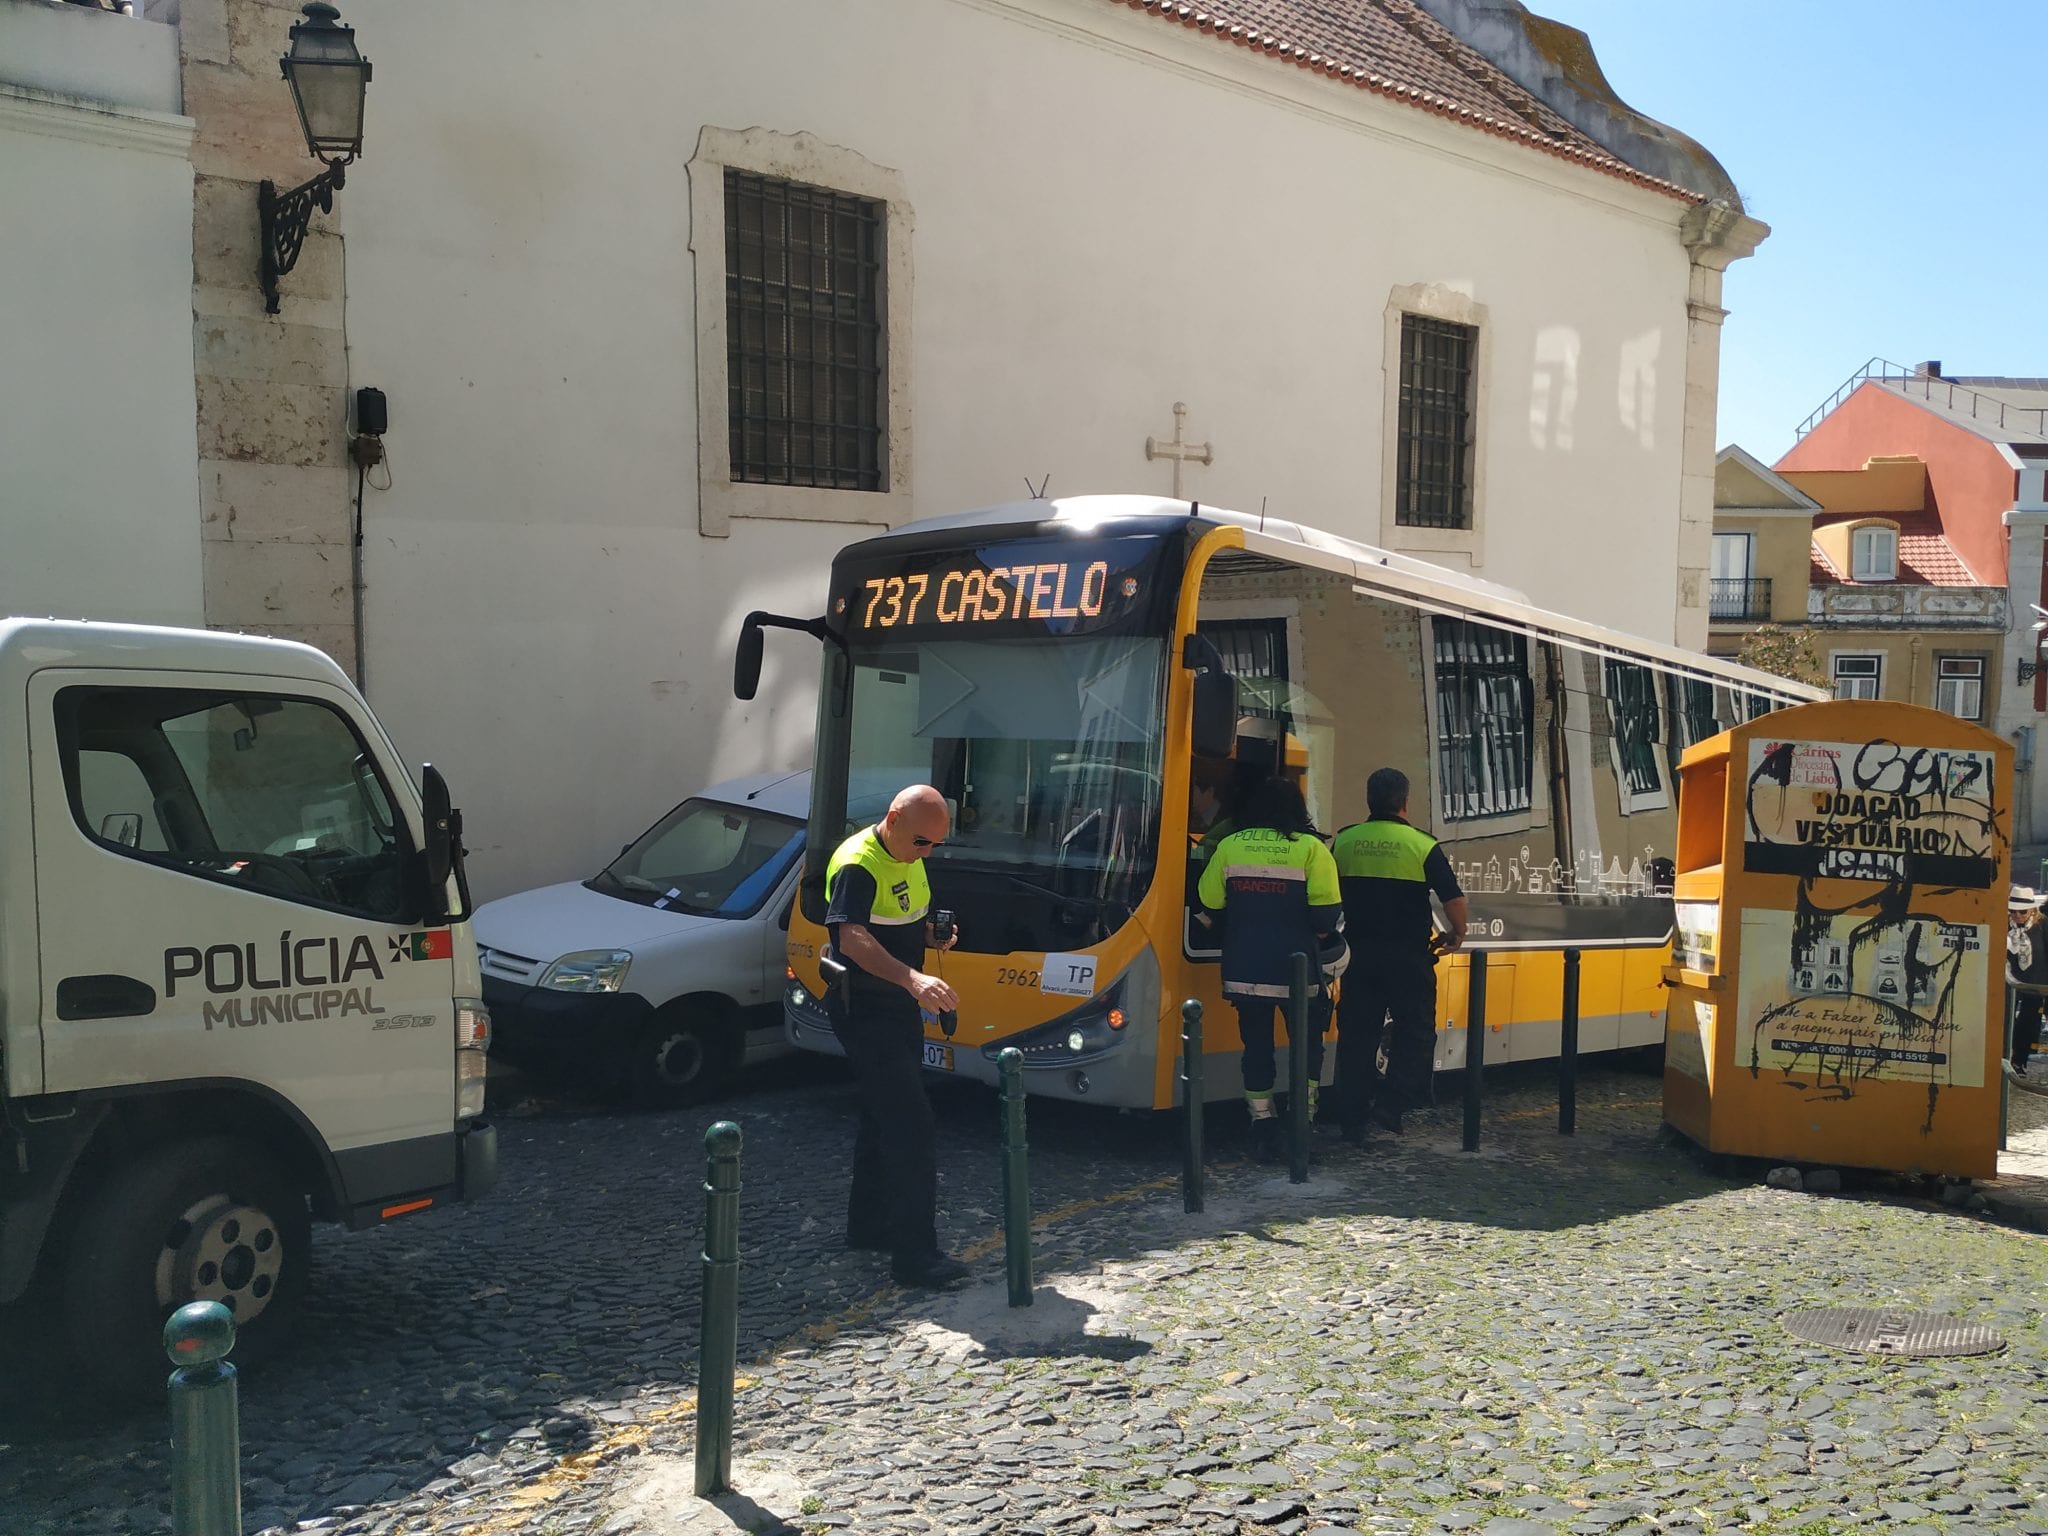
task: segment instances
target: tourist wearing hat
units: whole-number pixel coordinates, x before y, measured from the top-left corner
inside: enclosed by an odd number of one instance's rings
[[[2048,897],[2025,886],[2013,886],[2009,899],[2009,922],[2007,942],[2009,980],[2026,988],[2048,988],[2048,925],[2044,925],[2043,908],[2048,905]],[[2027,1077],[2029,1061],[2039,1041],[2046,998],[2042,991],[2016,989],[2010,1049],[2010,1067],[2015,1076]]]

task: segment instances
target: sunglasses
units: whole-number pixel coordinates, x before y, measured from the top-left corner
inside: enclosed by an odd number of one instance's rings
[[[911,840],[914,847],[922,849],[935,848],[944,844],[945,839],[932,839],[918,836],[914,836]]]

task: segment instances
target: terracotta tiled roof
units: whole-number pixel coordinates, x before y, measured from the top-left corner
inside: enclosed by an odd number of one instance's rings
[[[1693,203],[1703,200],[1697,193],[1631,167],[1576,128],[1409,0],[1226,0],[1202,7],[1173,0],[1108,0],[1117,4],[1363,89]]]
[[[1949,544],[1934,517],[1924,513],[1875,514],[1899,525],[1897,585],[1983,586]],[[1832,565],[1817,543],[1810,547],[1810,582],[1814,585],[1849,585],[1848,577]],[[1816,516],[1815,527],[1862,521],[1871,514],[1838,514]]]

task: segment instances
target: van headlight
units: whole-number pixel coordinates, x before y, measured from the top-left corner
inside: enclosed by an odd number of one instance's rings
[[[543,988],[574,993],[612,993],[619,990],[632,960],[631,952],[619,950],[599,951],[574,952],[559,958],[545,972],[538,984]]]

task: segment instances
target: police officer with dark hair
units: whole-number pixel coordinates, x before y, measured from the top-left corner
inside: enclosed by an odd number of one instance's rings
[[[1275,1016],[1290,993],[1291,956],[1298,951],[1311,957],[1312,976],[1341,915],[1337,870],[1329,850],[1312,830],[1300,791],[1290,781],[1268,777],[1250,792],[1242,811],[1242,828],[1219,841],[1201,873],[1198,893],[1204,908],[1222,913],[1223,990],[1237,1012],[1243,1045],[1242,1078],[1249,1111],[1254,1155],[1267,1159],[1279,1155],[1279,1134],[1273,1099],[1275,1076]],[[1307,1020],[1311,1119],[1321,1064],[1324,1012],[1318,987]],[[1290,1050],[1304,1043],[1290,1039]]]
[[[922,971],[930,934],[930,892],[924,860],[948,835],[950,815],[943,797],[930,785],[912,785],[896,796],[882,821],[847,838],[828,860],[825,888],[833,961],[846,969],[843,983],[827,988],[826,1007],[860,1085],[860,1119],[853,1160],[847,1231],[848,1247],[890,1251],[892,1276],[901,1284],[938,1289],[965,1278],[968,1268],[939,1249],[936,1228],[937,1167],[935,1124],[923,1081],[923,1010],[946,1014],[957,1008],[957,996],[945,980]],[[951,948],[957,935],[947,933],[937,943],[941,951]]]
[[[1382,766],[1367,781],[1368,819],[1339,831],[1333,845],[1352,957],[1338,1007],[1337,1088],[1345,1140],[1362,1142],[1370,1124],[1399,1135],[1403,1110],[1427,1103],[1434,1058],[1436,993],[1430,895],[1441,902],[1449,929],[1444,941],[1447,951],[1462,946],[1467,928],[1467,900],[1437,840],[1406,821],[1409,781],[1398,769]],[[1379,1081],[1376,1065],[1383,1030],[1391,1015],[1386,1080]]]

